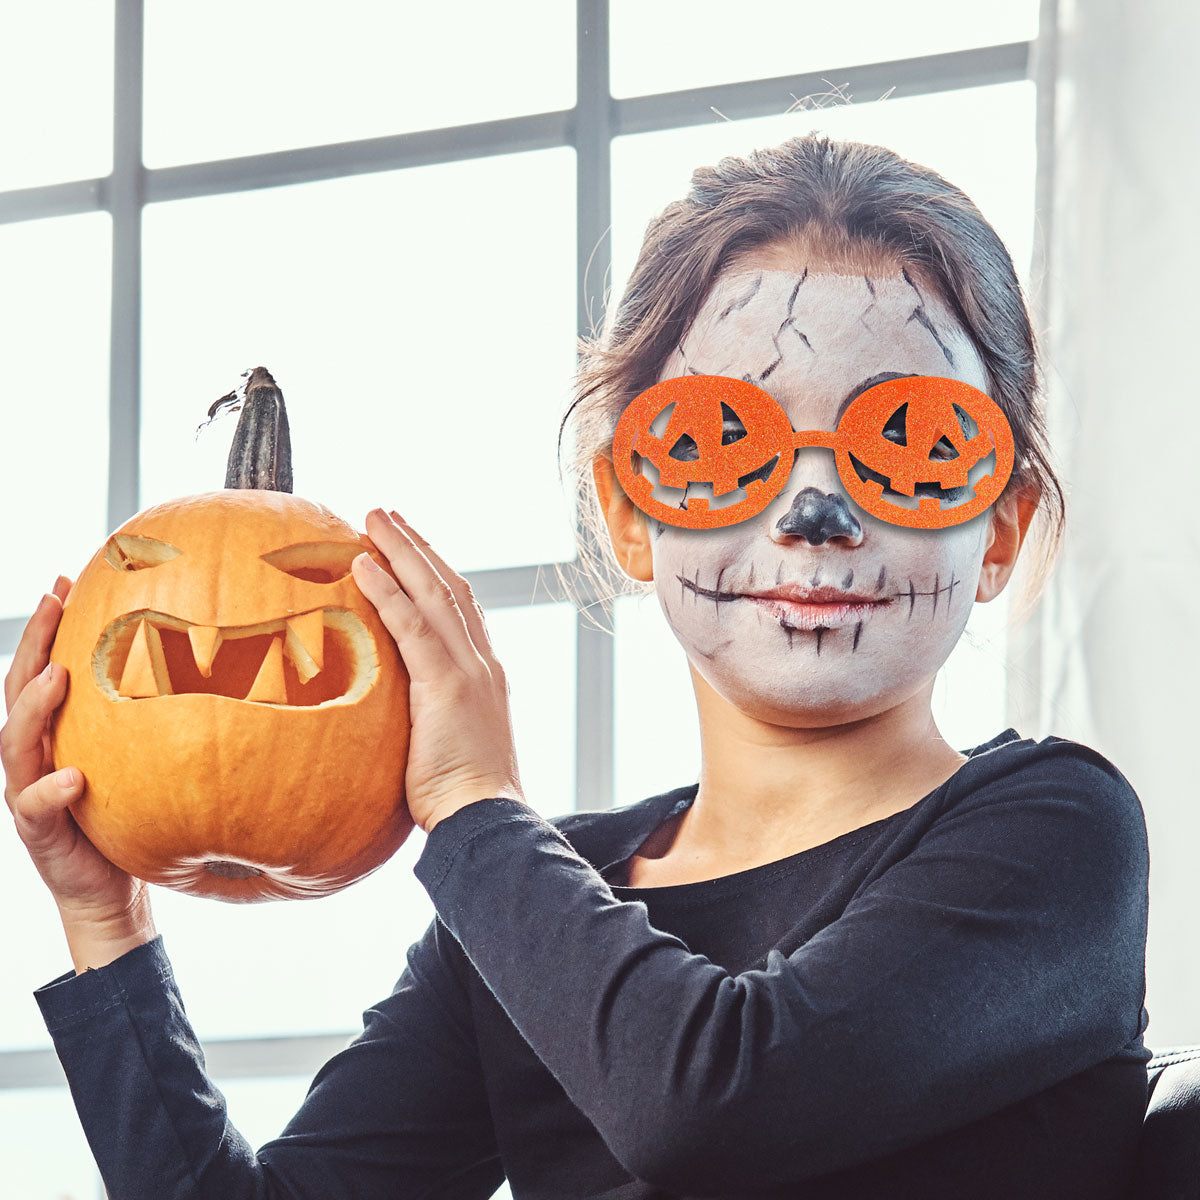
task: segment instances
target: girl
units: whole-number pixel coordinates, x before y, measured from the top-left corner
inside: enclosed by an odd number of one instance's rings
[[[690,664],[703,748],[698,781],[617,809],[543,819],[523,800],[503,676],[469,586],[399,514],[373,510],[366,527],[400,584],[360,556],[354,575],[395,638],[413,679],[407,803],[428,838],[414,869],[437,909],[392,993],[364,1013],[364,1032],[325,1065],[282,1135],[254,1152],[233,1127],[205,1070],[142,885],[100,858],[65,812],[83,782],[70,766],[52,775],[43,738],[68,681],[47,655],[69,583],[62,579],[28,624],[6,683],[5,791],[18,831],[60,907],[75,969],[35,992],[104,1178],[113,1197],[489,1197],[506,1176],[516,1200],[792,1197],[1121,1197],[1146,1106],[1144,975],[1148,855],[1142,806],[1119,770],[1091,748],[1059,737],[1023,738],[1012,727],[962,753],[943,741],[930,714],[932,684],[977,603],[1005,588],[1035,512],[1058,535],[1063,503],[1044,440],[1032,331],[1008,252],[968,198],[936,174],[881,148],[811,136],[695,172],[690,193],[653,223],[608,334],[584,344],[576,397],[563,422],[577,422],[572,477],[586,518],[614,551],[610,572],[652,588]],[[1015,441],[1015,468],[1004,494],[978,517],[943,529],[911,528],[870,516],[847,497],[827,447],[798,450],[785,487],[757,516],[720,528],[688,529],[647,518],[616,481],[611,446],[620,413],[651,384],[699,373],[752,381],[780,404],[795,430],[833,430],[854,397],[888,378],[937,375],[981,389],[1003,409]]]

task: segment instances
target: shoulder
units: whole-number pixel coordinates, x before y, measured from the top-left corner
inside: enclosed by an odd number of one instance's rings
[[[633,852],[648,835],[666,816],[677,802],[695,791],[696,785],[691,784],[616,808],[597,810],[577,810],[546,818],[562,835],[579,855],[597,867]]]
[[[965,792],[982,792],[993,798],[998,795],[1027,796],[1032,800],[1048,795],[1064,793],[1090,798],[1096,806],[1141,812],[1141,803],[1130,781],[1108,757],[1084,743],[1051,734],[1038,740],[1018,737],[1014,735],[1007,740],[995,739],[978,747],[962,770]]]
[[[952,782],[940,821],[946,834],[958,830],[968,839],[985,826],[998,838],[1009,843],[1012,851],[1065,869],[1073,862],[1090,864],[1092,870],[1115,869],[1123,874],[1144,875],[1148,872],[1148,849],[1145,816],[1139,795],[1122,771],[1107,757],[1087,744],[1053,734],[1037,740],[1017,737],[994,740],[977,749]]]

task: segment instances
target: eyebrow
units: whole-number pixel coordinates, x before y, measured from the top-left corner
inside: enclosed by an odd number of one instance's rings
[[[870,388],[884,381],[900,378],[913,377],[915,373],[882,372],[862,381],[852,388],[840,404],[835,415],[834,426],[836,428],[846,410],[857,397]]]

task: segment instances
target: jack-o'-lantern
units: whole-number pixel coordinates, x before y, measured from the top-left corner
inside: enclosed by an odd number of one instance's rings
[[[349,572],[352,559],[365,549],[388,568],[368,539],[325,507],[290,494],[290,447],[282,396],[267,371],[258,367],[247,385],[224,490],[174,499],[139,512],[112,535],[79,575],[67,599],[51,657],[69,670],[70,684],[51,731],[54,761],[80,767],[87,787],[70,811],[103,855],[138,878],[193,894],[233,901],[315,897],[338,891],[376,869],[398,849],[414,826],[403,797],[409,728],[408,677],[394,641]]]

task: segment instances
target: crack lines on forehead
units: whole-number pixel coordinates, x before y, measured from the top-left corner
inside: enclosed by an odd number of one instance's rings
[[[906,283],[916,292],[919,303],[907,320],[916,320],[927,330],[936,343],[951,367],[955,366],[954,358],[950,350],[942,340],[927,313],[924,298],[905,268],[902,268],[902,276]]]
[[[818,353],[807,333],[797,326],[799,316],[794,311],[800,290],[810,272],[807,266],[793,284],[787,297],[785,314],[771,338],[775,355],[760,372],[748,371],[737,372],[731,363],[717,369],[704,370],[689,364],[684,342],[694,340],[694,335],[685,335],[675,347],[684,364],[685,372],[692,375],[711,374],[726,375],[760,385],[776,372],[787,356],[784,338],[788,330],[814,356]],[[954,353],[931,317],[923,294],[907,271],[901,268],[902,281],[916,294],[918,303],[908,315],[905,324],[915,320],[928,333],[951,368],[957,367]],[[744,309],[763,292],[764,272],[760,271],[740,294],[728,302],[712,320],[711,329],[734,313]],[[876,283],[865,273],[861,276],[870,302],[858,314],[857,320],[871,334],[877,333],[867,319],[880,302]]]
[[[792,291],[788,302],[787,313],[789,317],[792,315],[793,307],[798,293],[801,286],[807,277],[808,270],[807,265]]]
[[[725,319],[732,311],[744,308],[757,293],[761,286],[763,275],[759,272],[746,294],[742,297],[730,303],[719,315],[718,321]]]
[[[873,332],[870,326],[865,319],[867,314],[876,306],[876,291],[868,275],[863,276],[868,292],[871,297],[871,302],[863,312],[859,314],[859,321],[869,332]]]
[[[909,317],[909,321],[916,320],[928,331],[938,345],[950,366],[954,368],[955,362],[952,353],[942,340],[922,306],[918,306]]]
[[[812,355],[816,353],[806,335],[794,326],[795,316],[788,315],[771,338],[776,352],[776,358],[756,377],[759,384],[773,373],[782,362],[784,357],[784,353],[779,340],[785,329],[790,326]],[[747,382],[757,382],[751,375],[748,373],[742,376]]]
[[[809,351],[815,355],[815,351],[805,333],[795,327],[793,311],[794,304],[801,286],[807,277],[808,271],[807,265],[793,288],[788,300],[786,317],[772,337],[773,344],[776,352],[776,358],[759,374],[757,382],[762,383],[782,362],[785,355],[778,339],[789,325]],[[756,382],[747,374],[742,377],[749,382]]]

